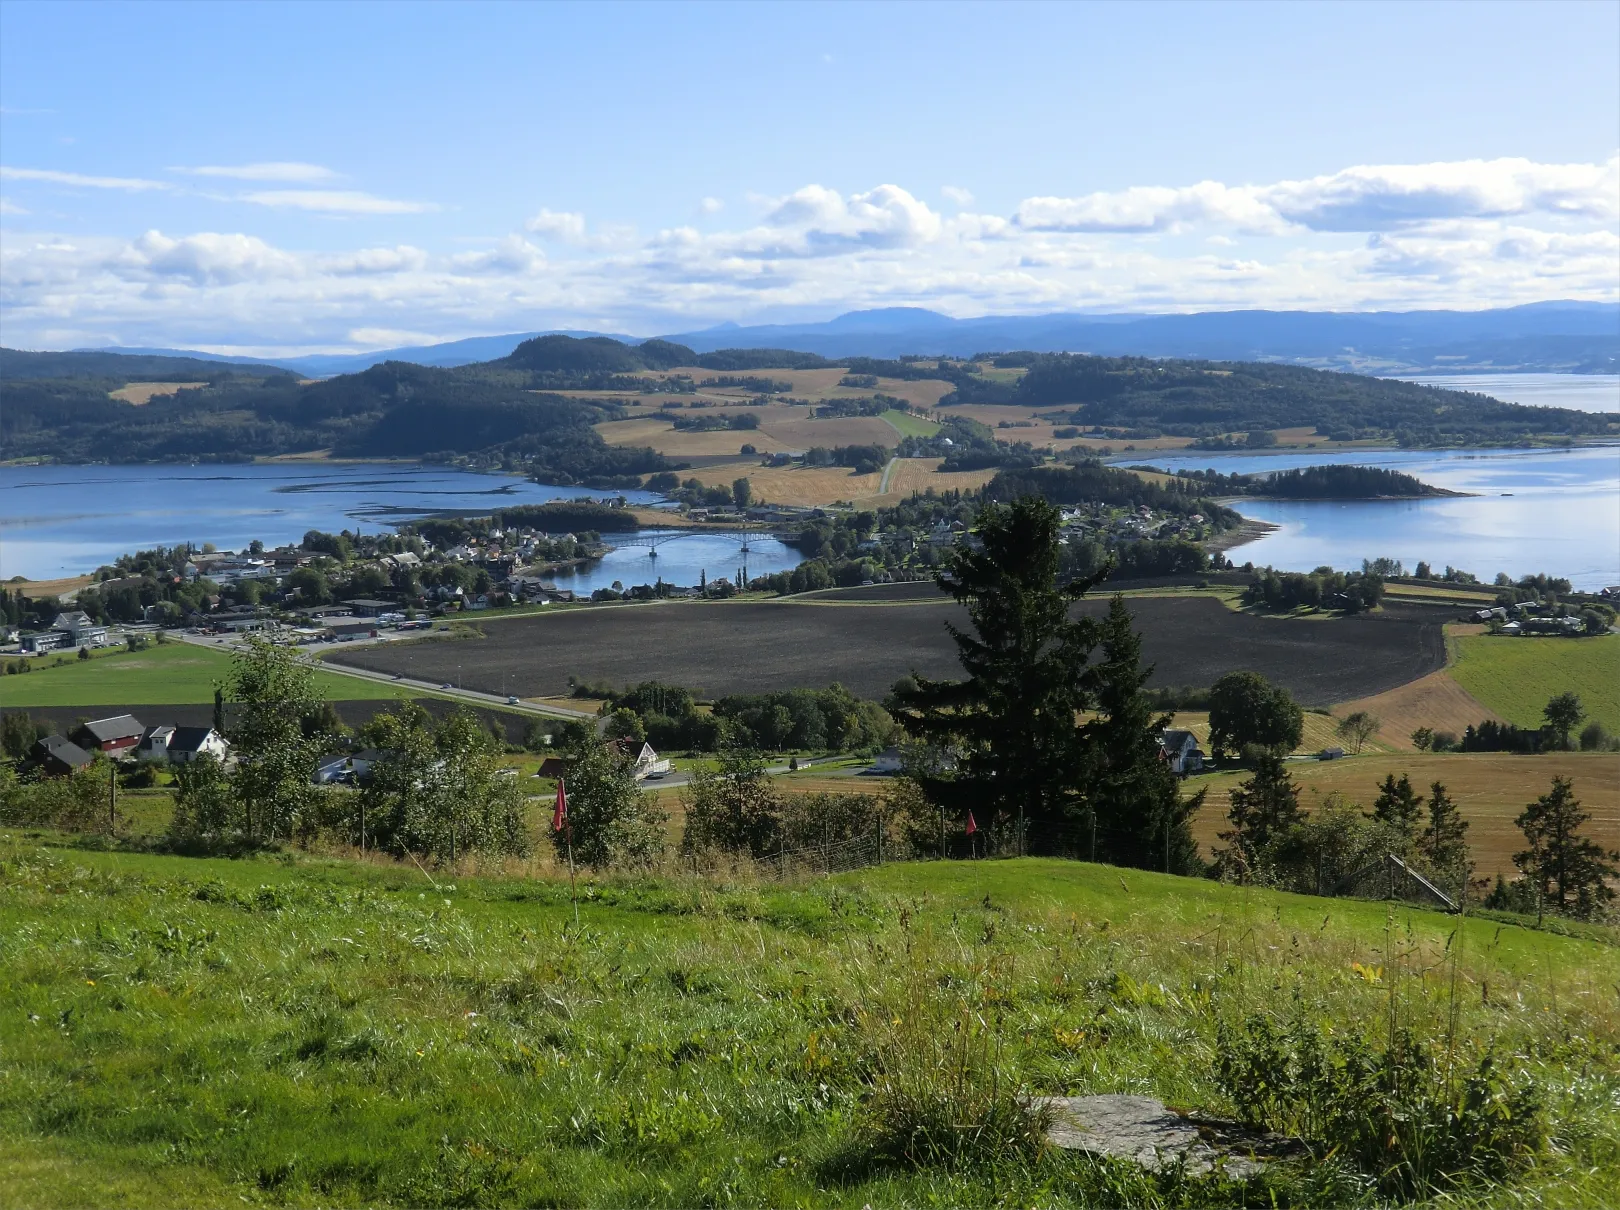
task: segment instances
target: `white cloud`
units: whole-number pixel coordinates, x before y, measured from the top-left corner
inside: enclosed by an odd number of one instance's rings
[[[164,182],[135,178],[91,176],[70,172],[0,166],[0,179],[51,183],[76,187],[133,191],[167,190],[172,187]]]
[[[1071,198],[1039,197],[1025,200],[1014,218],[1025,229],[1041,231],[1139,233],[1178,231],[1200,224],[1221,225],[1272,235],[1294,227],[1320,232],[1372,232],[1455,218],[1499,218],[1538,215],[1613,222],[1620,207],[1620,159],[1619,155],[1604,164],[1541,164],[1522,159],[1480,160],[1409,165],[1351,167],[1330,175],[1266,185],[1229,186],[1212,180],[1185,187],[1144,186]]]
[[[721,199],[706,195],[699,203],[699,209],[705,214],[716,214],[724,209],[725,204]]]
[[[1144,186],[1074,198],[1028,198],[1011,216],[964,211],[945,217],[897,184],[847,194],[815,183],[776,198],[757,198],[753,223],[672,226],[649,236],[566,212],[542,211],[515,230],[466,251],[464,239],[446,238],[443,250],[357,239],[352,249],[282,249],[249,232],[119,237],[8,232],[0,251],[0,312],[10,339],[42,347],[65,343],[183,344],[189,346],[384,347],[453,334],[574,326],[646,333],[678,331],[724,319],[747,320],[878,306],[921,305],[960,315],[1093,309],[1200,310],[1242,307],[1345,309],[1493,306],[1553,298],[1613,299],[1620,294],[1620,240],[1611,188],[1615,164],[1534,166],[1524,160],[1350,169],[1307,180],[1255,185]],[[568,254],[548,259],[549,239],[569,244]]]
[[[543,209],[524,223],[527,230],[540,236],[568,243],[581,243],[585,240],[586,226],[583,215],[572,212],[554,212],[548,209]]]
[[[940,191],[945,198],[962,207],[971,205],[975,199],[972,192],[965,188],[953,185],[943,185]]]
[[[0,215],[7,215],[20,216],[27,215],[31,212],[6,198],[0,197]]]
[[[234,166],[173,167],[168,171],[195,176],[266,182],[320,182],[337,178],[337,172],[322,166],[299,162],[261,162]]]
[[[238,200],[269,207],[294,209],[333,214],[364,215],[383,215],[424,213],[439,209],[435,204],[380,198],[361,191],[269,190],[242,194]]]
[[[438,343],[444,338],[432,333],[400,329],[366,327],[352,329],[346,334],[347,342],[352,346],[362,350],[371,351],[408,346],[420,346]]]

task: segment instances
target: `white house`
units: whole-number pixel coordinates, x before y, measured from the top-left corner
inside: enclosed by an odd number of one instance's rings
[[[1201,771],[1204,765],[1204,756],[1193,733],[1186,730],[1166,728],[1162,731],[1158,741],[1164,757],[1168,762],[1172,772],[1182,776]]]
[[[174,725],[162,724],[147,728],[137,747],[136,755],[139,760],[165,763],[169,761],[169,745],[177,729]]]
[[[210,756],[222,763],[228,758],[230,747],[228,741],[211,727],[198,727],[176,726],[167,743],[167,753],[170,764],[181,764],[193,761],[203,756]]]
[[[656,780],[665,776],[671,771],[671,762],[666,758],[660,758],[650,743],[642,742],[638,748],[634,740],[623,739],[611,742],[618,752],[632,759],[632,773],[636,780],[651,778]]]

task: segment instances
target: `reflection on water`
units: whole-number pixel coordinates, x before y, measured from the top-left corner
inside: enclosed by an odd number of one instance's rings
[[[1366,558],[1397,557],[1410,568],[1421,559],[1439,569],[1449,564],[1489,580],[1503,570],[1513,576],[1543,572],[1559,575],[1588,590],[1620,583],[1620,445],[1557,450],[1345,451],[1226,455],[1208,453],[1151,457],[1151,464],[1167,470],[1215,468],[1223,473],[1257,473],[1330,463],[1387,467],[1471,496],[1400,501],[1303,501],[1241,500],[1234,505],[1243,515],[1278,524],[1278,530],[1228,553],[1236,561],[1300,571],[1323,565],[1354,569]]]
[[[442,514],[487,512],[495,505],[536,504],[556,499],[599,498],[621,494],[636,503],[655,503],[662,497],[646,491],[615,493],[586,488],[543,485],[516,478],[412,464],[268,464],[222,466],[0,466],[0,580],[19,574],[36,579],[82,574],[112,561],[120,554],[154,546],[212,542],[221,549],[240,549],[256,537],[269,545],[299,541],[307,530],[381,530],[405,518]]]
[[[757,534],[747,537],[748,552],[741,551],[741,538],[709,533],[696,534],[680,533],[671,540],[660,544],[654,557],[645,546],[621,545],[629,535],[605,535],[606,542],[621,544],[602,559],[571,573],[559,573],[553,578],[557,588],[587,593],[619,582],[626,587],[662,581],[684,587],[697,586],[702,578],[712,581],[723,577],[735,581],[739,570],[745,566],[749,578],[797,567],[803,557],[796,549]],[[644,531],[636,536],[671,536],[672,531]]]
[[[1594,412],[1620,412],[1620,375],[1594,374],[1525,373],[1521,374],[1450,374],[1401,376],[1400,380],[1430,385],[1445,389],[1480,393],[1504,402],[1533,406],[1555,407]]]

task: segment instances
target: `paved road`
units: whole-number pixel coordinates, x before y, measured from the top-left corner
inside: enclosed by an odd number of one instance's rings
[[[798,771],[815,770],[819,776],[830,777],[859,777],[867,771],[864,767],[820,768],[814,761],[806,760],[799,763]],[[663,787],[677,787],[689,784],[692,776],[688,773],[674,773],[661,779],[645,779],[639,784],[646,789],[655,789]],[[789,766],[785,763],[767,767],[766,773],[778,775],[789,773]],[[830,758],[837,761],[843,758]]]

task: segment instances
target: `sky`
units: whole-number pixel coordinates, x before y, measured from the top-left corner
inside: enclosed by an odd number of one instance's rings
[[[0,6],[0,341],[9,347],[160,346],[255,354],[357,351],[496,333],[564,328],[650,335],[735,323],[808,321],[875,306],[922,306],[953,315],[1273,309],[1470,309],[1552,299],[1616,300],[1620,289],[1620,3],[1142,4],[83,4],[10,0]]]

